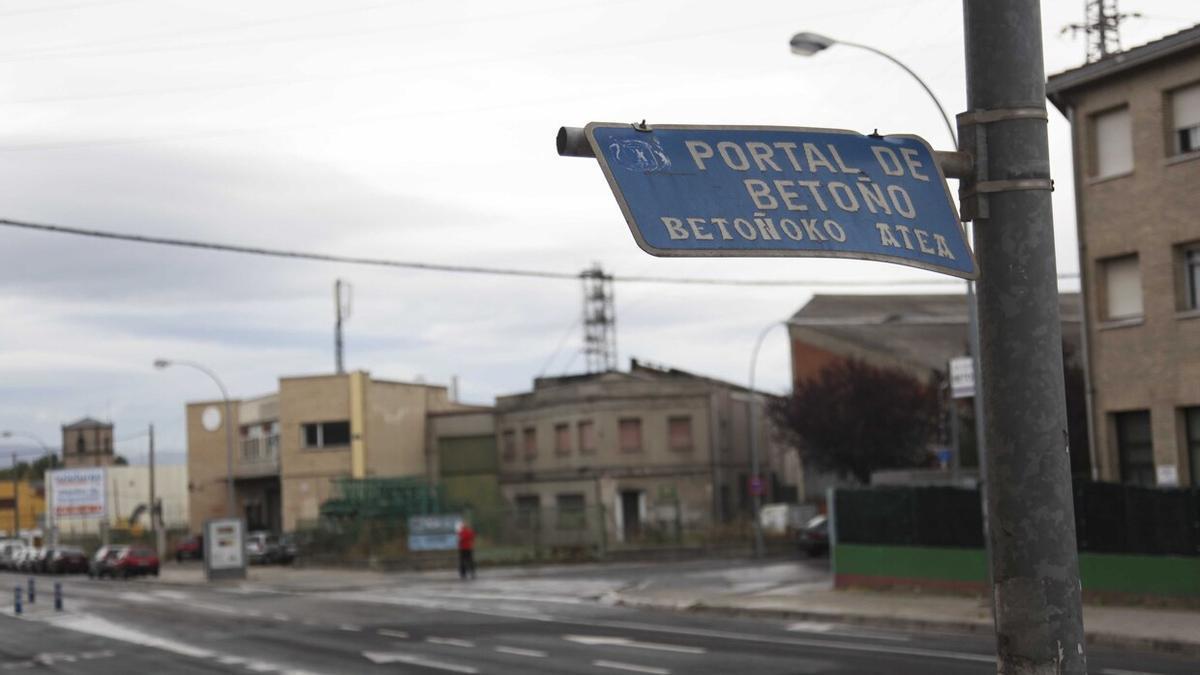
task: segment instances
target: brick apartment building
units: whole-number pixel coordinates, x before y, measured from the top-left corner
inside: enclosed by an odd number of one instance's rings
[[[1200,25],[1049,78],[1047,97],[1071,123],[1079,252],[1085,308],[1085,342],[1090,380],[1090,416],[1098,479],[1145,485],[1200,485]]]

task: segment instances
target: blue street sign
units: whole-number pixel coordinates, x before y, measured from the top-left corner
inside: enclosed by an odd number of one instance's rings
[[[977,270],[944,177],[929,145],[919,137],[907,135],[876,137],[843,130],[738,126],[720,127],[676,125],[641,128],[628,124],[590,123],[585,132],[640,248],[656,256],[801,256],[857,258],[891,262],[973,279]]]

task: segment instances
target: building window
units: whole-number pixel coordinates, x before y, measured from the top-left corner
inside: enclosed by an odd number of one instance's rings
[[[1151,487],[1156,486],[1156,477],[1153,452],[1150,417],[1149,410],[1114,413],[1118,454],[1122,483]]]
[[[81,455],[86,454],[86,444],[84,439],[82,435],[77,436],[76,447],[77,454]]]
[[[1094,161],[1092,175],[1097,178],[1111,177],[1128,173],[1133,170],[1132,134],[1130,113],[1128,107],[1125,107],[1093,115],[1092,120],[1092,140]]]
[[[596,450],[595,424],[589,420],[579,422],[577,426],[579,446],[579,450],[580,454],[593,454]]]
[[[565,493],[556,496],[556,528],[561,529],[584,529],[586,523],[585,500],[582,493]]]
[[[502,458],[506,461],[513,461],[516,457],[516,434],[515,430],[505,430],[502,435]]]
[[[1200,309],[1200,242],[1193,242],[1178,247],[1177,259],[1181,275],[1182,284],[1180,298],[1180,309],[1189,310]]]
[[[1121,320],[1141,317],[1143,312],[1142,289],[1139,268],[1138,256],[1134,254],[1099,261],[1104,287],[1103,319],[1108,320]]]
[[[1200,151],[1200,84],[1196,84],[1176,90],[1170,94],[1171,104],[1174,150],[1175,154],[1181,154]]]
[[[571,445],[570,428],[569,424],[564,423],[555,425],[555,454],[561,456],[569,455],[571,451]]]
[[[350,425],[348,421],[310,423],[302,425],[302,435],[305,448],[323,448],[345,446],[350,444]]]
[[[1193,488],[1200,487],[1200,407],[1193,407],[1184,409],[1185,428],[1187,451],[1190,469],[1191,484]]]
[[[535,427],[526,427],[523,431],[523,455],[526,460],[534,459],[537,455],[537,435]]]
[[[627,418],[619,420],[619,447],[622,452],[640,452],[642,449],[642,437],[641,420],[638,418]]]
[[[516,510],[516,519],[519,526],[528,528],[535,527],[540,516],[540,495],[532,494],[534,495],[518,495],[515,500]]]
[[[668,443],[671,450],[676,451],[691,451],[693,448],[692,421],[690,416],[674,416],[668,418]]]

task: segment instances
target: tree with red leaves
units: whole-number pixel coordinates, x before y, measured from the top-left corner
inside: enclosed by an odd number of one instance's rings
[[[869,482],[871,471],[922,466],[929,464],[929,445],[936,437],[941,413],[937,386],[924,383],[902,370],[872,366],[863,360],[850,358],[831,363],[812,377],[797,384],[791,396],[778,398],[771,406],[771,415],[784,440],[800,450],[803,457],[816,468],[855,478],[864,484]]]

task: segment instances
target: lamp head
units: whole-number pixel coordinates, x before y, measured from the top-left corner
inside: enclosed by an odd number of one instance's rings
[[[153,366],[157,369],[164,369],[170,366],[171,362],[168,360],[159,358],[161,359],[157,359],[153,362]]]
[[[790,45],[792,53],[803,56],[810,56],[831,46],[837,42],[833,39],[819,34],[808,32],[794,34],[790,41]]]

